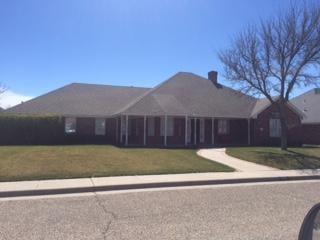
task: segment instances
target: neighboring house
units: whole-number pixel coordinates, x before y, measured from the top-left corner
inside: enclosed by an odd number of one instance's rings
[[[217,78],[217,72],[211,71],[208,75],[208,79],[191,73],[182,72],[178,73],[159,85],[153,88],[121,87],[113,86],[75,83],[66,86],[6,110],[6,113],[38,115],[47,114],[62,116],[65,122],[65,131],[66,137],[71,136],[78,141],[89,139],[94,142],[95,139],[107,143],[128,146],[193,147],[191,146],[274,144],[278,143],[280,138],[280,128],[279,117],[275,108],[265,100],[260,100],[246,95],[218,83]],[[304,114],[292,104],[288,104],[287,109],[289,117],[289,143],[296,144],[302,143],[300,139],[295,136],[296,129],[300,127]]]
[[[291,101],[293,105],[294,105],[304,113],[305,117],[302,119],[301,134],[302,141],[305,143],[314,144],[320,144],[320,88],[315,88],[299,96],[292,99]]]

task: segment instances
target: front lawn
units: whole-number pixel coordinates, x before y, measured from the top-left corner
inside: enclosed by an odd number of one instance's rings
[[[160,149],[126,149],[103,145],[85,145],[81,146],[0,146],[0,181],[25,180],[62,178],[73,178],[97,176],[141,175],[148,174],[168,174],[183,173],[206,172],[229,172],[234,170],[226,166],[200,157],[196,154],[196,150]]]
[[[310,147],[290,148],[286,151],[279,150],[281,148],[269,147],[232,147],[227,149],[226,153],[234,157],[252,162],[261,164],[281,169],[313,169],[320,168],[320,147]]]

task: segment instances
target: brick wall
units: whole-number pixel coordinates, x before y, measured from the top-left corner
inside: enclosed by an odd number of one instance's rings
[[[216,119],[214,123],[215,125],[215,144],[218,145],[235,145],[239,144],[240,145],[244,145],[248,143],[248,124],[246,119],[230,119],[229,121],[229,125],[230,129],[229,134],[223,134],[223,135],[218,133],[218,119]]]
[[[254,134],[252,143],[255,145],[280,145],[280,138],[271,138],[269,130],[269,120],[278,112],[276,106],[272,105],[258,115],[257,119],[254,119],[253,124]],[[286,114],[288,118],[288,145],[296,145],[301,143],[301,134],[300,130],[301,122],[299,115],[298,115],[288,107],[286,109]]]
[[[313,144],[320,145],[320,123],[318,124],[304,124],[301,126],[301,130],[300,132],[303,145],[304,144]]]
[[[93,118],[77,118],[76,123],[76,131],[78,135],[87,135],[91,136],[95,134],[95,119]]]

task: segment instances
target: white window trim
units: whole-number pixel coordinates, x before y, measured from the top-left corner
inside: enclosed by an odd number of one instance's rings
[[[269,121],[269,136],[272,138],[280,138],[281,136],[281,124],[280,119],[276,118],[270,118]]]
[[[230,132],[230,121],[227,119],[218,119],[218,134],[221,135],[228,135]]]
[[[95,135],[102,136],[106,135],[106,119],[102,118],[96,118],[95,121]],[[102,123],[102,125],[99,124]]]
[[[65,133],[68,134],[72,134],[76,133],[76,131],[77,119],[73,117],[66,117],[65,120]]]

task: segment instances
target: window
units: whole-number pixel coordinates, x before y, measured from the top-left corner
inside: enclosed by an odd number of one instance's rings
[[[149,119],[148,117],[148,136],[155,136],[155,119],[154,117],[150,117]]]
[[[270,133],[270,137],[280,137],[281,135],[281,124],[280,119],[270,119],[269,124]]]
[[[224,119],[220,119],[219,121],[218,119],[218,134],[221,135],[225,135],[229,134],[230,129],[229,126],[229,121]]]
[[[105,135],[106,131],[106,126],[105,122],[106,123],[105,119],[100,118],[96,118],[98,119],[95,119],[95,135]]]
[[[167,120],[167,136],[173,136],[174,134],[174,118],[170,117],[168,117]]]
[[[76,118],[65,118],[65,133],[70,134],[75,133],[76,131]]]

